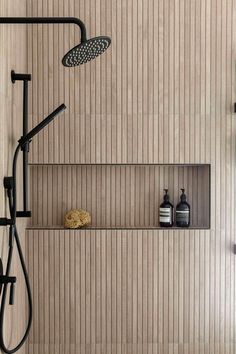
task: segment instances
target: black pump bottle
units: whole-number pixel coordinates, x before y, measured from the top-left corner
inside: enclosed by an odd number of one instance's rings
[[[176,226],[179,227],[189,227],[190,225],[190,206],[187,202],[186,194],[184,193],[185,191],[185,189],[181,189],[182,193],[180,197],[180,202],[177,204],[176,209]]]
[[[160,205],[159,214],[159,218],[160,226],[163,227],[172,227],[173,225],[173,206],[169,201],[168,189],[164,189],[165,194],[163,203]]]

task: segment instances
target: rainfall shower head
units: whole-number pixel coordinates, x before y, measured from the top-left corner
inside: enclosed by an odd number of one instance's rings
[[[71,17],[0,17],[0,24],[69,24],[74,24],[79,26],[81,33],[81,43],[72,49],[63,57],[62,62],[64,66],[68,67],[72,67],[83,64],[95,58],[104,52],[108,48],[111,43],[111,39],[107,36],[103,36],[92,38],[87,40],[85,24],[81,20],[77,18]]]
[[[64,66],[68,67],[72,67],[80,65],[86,63],[91,60],[94,59],[100,55],[108,48],[111,43],[111,39],[109,37],[105,36],[100,36],[98,37],[92,38],[88,40],[83,41],[78,45],[73,48],[63,57],[62,62]]]

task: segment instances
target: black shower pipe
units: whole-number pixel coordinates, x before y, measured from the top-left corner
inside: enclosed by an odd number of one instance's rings
[[[74,24],[79,26],[81,31],[81,42],[85,42],[87,40],[86,33],[86,28],[84,24],[80,19],[73,17],[0,17],[0,24]],[[27,74],[19,74],[12,71],[11,73],[11,77],[13,84],[16,81],[23,81],[23,136],[27,135],[28,129],[28,83],[31,79],[31,75]],[[17,211],[17,217],[31,217],[31,213],[28,209],[28,151],[29,153],[28,143],[22,148],[23,152],[23,211]]]
[[[87,40],[86,33],[86,28],[84,24],[80,19],[73,17],[0,17],[0,24],[73,24],[78,25],[81,31],[81,42],[85,42]],[[27,144],[22,148],[23,152],[23,211],[17,211],[17,217],[31,217],[31,213],[28,209],[28,155],[29,149]],[[23,91],[23,136],[27,135],[28,129],[28,83],[31,79],[31,76],[27,74],[18,74],[13,71],[11,73],[11,78],[13,83],[20,80],[24,82]]]
[[[13,69],[11,72],[11,80],[13,84],[17,81],[22,81],[23,83],[23,136],[25,136],[28,132],[28,82],[31,81],[31,75],[27,74],[15,73]],[[17,211],[16,216],[19,217],[31,217],[31,213],[28,209],[28,162],[29,144],[25,144],[22,148],[23,154],[23,210],[21,211]]]
[[[87,40],[86,33],[86,29],[84,24],[80,19],[73,17],[0,17],[0,24],[74,24],[79,26],[81,31],[81,42],[83,42]]]

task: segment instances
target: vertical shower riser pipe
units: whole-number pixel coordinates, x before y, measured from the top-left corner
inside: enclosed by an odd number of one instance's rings
[[[29,74],[23,74],[15,73],[13,70],[11,73],[11,79],[13,84],[17,81],[23,81],[23,138],[28,132],[28,82],[31,81],[31,75]],[[28,160],[29,146],[29,142],[22,147],[23,155],[23,211],[17,211],[17,217],[30,217],[31,213],[28,209]]]

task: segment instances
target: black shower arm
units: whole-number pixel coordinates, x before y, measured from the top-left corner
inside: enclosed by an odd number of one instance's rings
[[[0,24],[75,24],[79,26],[81,31],[81,42],[87,41],[86,40],[86,29],[84,24],[80,19],[73,17],[0,17]]]

